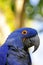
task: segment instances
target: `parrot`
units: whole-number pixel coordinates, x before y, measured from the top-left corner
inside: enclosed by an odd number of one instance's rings
[[[32,65],[32,62],[30,54],[28,49],[33,46],[34,46],[33,54],[37,49],[38,49],[40,44],[40,40],[38,34],[38,33],[35,29],[26,27],[22,28],[20,28],[12,32],[8,37],[5,42],[1,47],[0,45],[0,65]]]

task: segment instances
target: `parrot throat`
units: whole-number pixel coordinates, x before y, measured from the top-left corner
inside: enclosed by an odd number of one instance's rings
[[[28,52],[28,48],[25,46],[24,45],[24,49],[27,53]]]

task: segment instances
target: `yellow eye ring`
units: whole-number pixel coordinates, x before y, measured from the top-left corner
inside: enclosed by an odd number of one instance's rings
[[[28,33],[26,32],[28,31],[24,30],[23,29],[22,34],[26,35]]]

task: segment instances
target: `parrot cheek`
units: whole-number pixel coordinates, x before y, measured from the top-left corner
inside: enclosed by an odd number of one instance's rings
[[[28,47],[27,48],[31,47],[31,40],[30,42],[29,38],[25,38],[23,41],[24,46]]]

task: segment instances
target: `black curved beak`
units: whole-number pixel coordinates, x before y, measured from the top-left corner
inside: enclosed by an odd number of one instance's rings
[[[34,47],[34,51],[32,52],[34,52],[38,49],[40,44],[40,40],[37,34],[35,37],[31,38],[32,43]]]
[[[32,52],[35,52],[38,48],[40,44],[40,40],[37,34],[35,37],[29,38],[26,39],[24,45],[25,43],[25,46],[29,48],[33,46],[34,46],[34,51]]]

